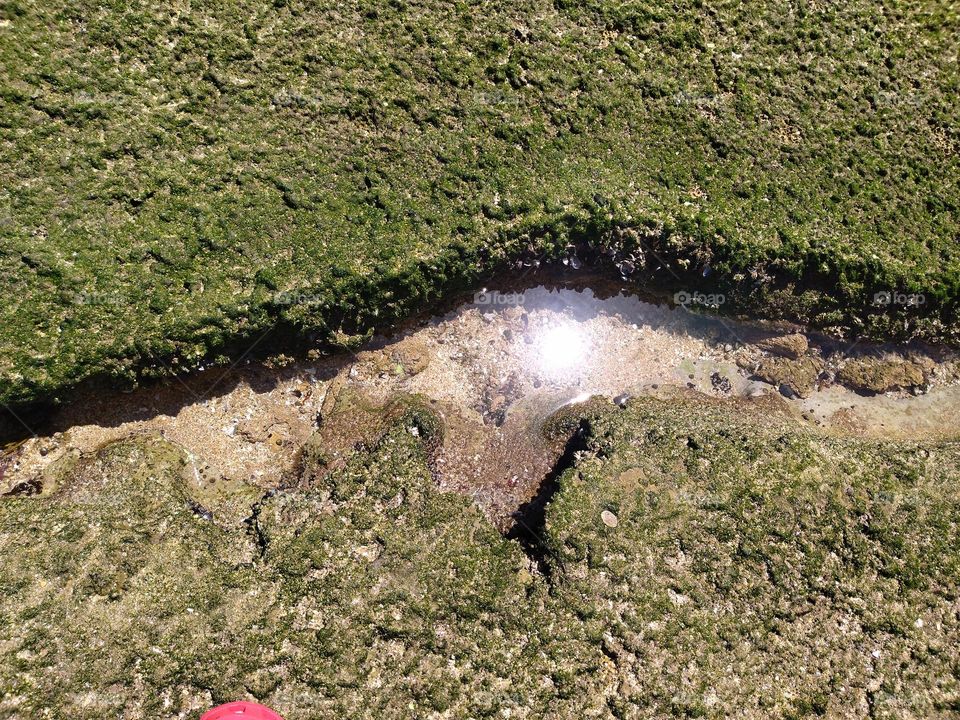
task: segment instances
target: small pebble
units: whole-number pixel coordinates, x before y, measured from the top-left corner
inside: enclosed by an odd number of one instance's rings
[[[604,510],[601,514],[601,518],[603,523],[608,527],[614,528],[618,526],[619,522],[618,518],[615,514],[608,510]]]
[[[795,399],[799,397],[793,388],[785,383],[782,383],[778,389],[781,395],[789,399]]]

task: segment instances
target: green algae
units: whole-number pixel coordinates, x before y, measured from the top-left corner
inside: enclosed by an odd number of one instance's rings
[[[152,438],[117,443],[76,461],[53,492],[0,502],[0,624],[4,633],[0,710],[4,717],[197,717],[210,704],[245,697],[268,703],[290,720],[332,716],[385,717],[683,717],[934,716],[955,713],[960,696],[956,672],[959,629],[955,611],[960,575],[957,445],[879,443],[830,438],[799,430],[752,406],[678,398],[631,400],[624,409],[598,402],[566,408],[550,425],[551,434],[580,431],[575,452],[561,471],[537,536],[544,575],[521,545],[502,537],[467,498],[437,491],[430,469],[430,438],[440,426],[414,401],[340,466],[319,474],[307,453],[300,488],[276,491],[255,503],[245,524],[213,509],[212,518],[197,510],[188,460],[171,444]]]
[[[956,600],[958,561],[957,447],[952,445],[935,448],[837,440],[797,432],[746,413],[679,402],[666,411],[661,402],[633,402],[625,413],[593,424],[586,459],[561,478],[561,490],[548,509],[544,538],[557,572],[556,596],[577,609],[587,633],[599,637],[617,664],[622,693],[610,703],[614,716],[630,716],[640,706],[650,715],[805,717],[822,714],[855,717],[935,716],[955,710],[960,690],[951,656],[960,630],[950,608]],[[617,516],[616,528],[600,522],[604,510]]]
[[[611,249],[645,259],[648,276],[672,290],[724,290],[732,308],[876,335],[955,340],[957,284],[957,11],[944,3],[853,2],[840,7],[631,2],[617,6],[601,3],[307,3],[198,2],[182,8],[133,3],[11,2],[0,11],[0,166],[0,267],[6,301],[0,307],[0,403],[19,404],[60,398],[78,382],[98,376],[123,384],[242,356],[254,342],[272,343],[285,334],[346,345],[505,264]],[[923,305],[874,307],[876,292],[923,295]]]

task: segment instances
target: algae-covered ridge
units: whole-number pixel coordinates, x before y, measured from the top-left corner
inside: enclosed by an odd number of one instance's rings
[[[197,717],[212,704],[245,697],[267,703],[289,720],[328,717],[424,718],[847,717],[948,717],[960,710],[957,669],[960,504],[956,444],[880,443],[827,437],[788,426],[760,407],[690,398],[632,400],[622,409],[604,400],[569,407],[547,424],[547,432],[571,436],[571,451],[541,518],[524,544],[502,537],[466,497],[438,491],[429,465],[440,422],[415,401],[339,468],[325,474],[308,453],[298,486],[255,499],[238,487],[218,494],[197,485],[184,453],[160,438],[124,440],[60,466],[56,489],[0,502],[0,617],[5,661],[0,664],[0,715],[13,718]]]
[[[948,2],[749,3],[653,2],[305,2],[77,3],[13,0],[0,6],[0,214],[0,401],[10,406],[57,399],[85,378],[106,377],[117,383],[240,357],[267,332],[347,345],[497,268],[578,258],[675,291],[725,293],[725,311],[742,310],[863,334],[956,341],[958,270],[958,9]]]

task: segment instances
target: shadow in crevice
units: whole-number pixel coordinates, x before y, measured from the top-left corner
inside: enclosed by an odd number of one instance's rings
[[[207,370],[145,379],[134,389],[125,391],[92,382],[79,388],[68,403],[49,407],[34,415],[24,415],[20,425],[24,439],[33,435],[52,435],[78,425],[95,424],[105,428],[116,427],[136,421],[147,421],[163,415],[175,417],[186,407],[213,401],[228,395],[243,383],[256,395],[268,394],[281,384],[308,371],[318,380],[326,381],[331,379],[353,360],[353,355],[343,354],[326,356],[316,361],[299,361],[283,367],[268,367],[252,359],[226,367],[212,367]],[[18,416],[11,416],[8,424],[16,422]],[[5,428],[4,421],[0,419],[0,428]],[[4,435],[0,429],[0,439],[10,435]]]
[[[251,506],[251,514],[243,521],[248,537],[250,537],[256,550],[256,556],[262,561],[265,559],[269,545],[269,539],[262,527],[260,521],[260,517],[264,504],[280,491],[272,489],[267,491],[264,495]]]
[[[576,464],[578,453],[587,451],[588,423],[587,419],[582,419],[575,430],[570,435],[558,460],[544,477],[535,496],[511,515],[515,523],[505,537],[517,542],[535,567],[550,584],[555,565],[562,565],[562,560],[553,553],[546,538],[546,514],[548,506],[560,488],[560,476]]]

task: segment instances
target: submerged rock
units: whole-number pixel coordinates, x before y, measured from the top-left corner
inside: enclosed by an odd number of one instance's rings
[[[813,390],[820,374],[824,370],[825,364],[821,359],[814,357],[803,357],[795,360],[781,357],[776,357],[763,360],[754,372],[755,376],[765,381],[778,386],[790,394],[800,397],[807,397]]]
[[[836,374],[836,379],[841,383],[857,391],[876,394],[915,387],[922,387],[926,381],[925,368],[919,363],[908,360],[883,360],[871,358],[849,360]]]

